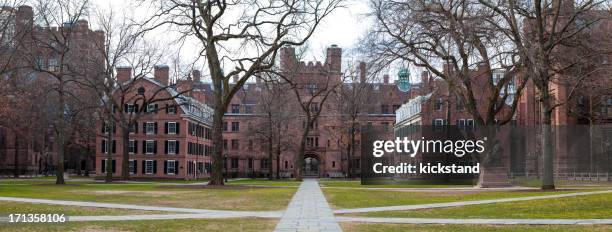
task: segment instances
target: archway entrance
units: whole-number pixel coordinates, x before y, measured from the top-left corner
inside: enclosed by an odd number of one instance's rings
[[[306,157],[304,160],[304,165],[303,169],[305,178],[306,177],[319,177],[319,168],[320,162],[317,156],[315,155],[306,155]]]

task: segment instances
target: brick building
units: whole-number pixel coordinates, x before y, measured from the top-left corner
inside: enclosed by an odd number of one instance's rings
[[[210,169],[211,135],[212,109],[207,106],[188,96],[181,96],[174,86],[169,87],[168,65],[155,66],[154,77],[131,79],[131,68],[125,67],[119,68],[117,79],[122,85],[130,85],[130,90],[122,95],[127,99],[138,99],[138,94],[148,98],[170,99],[165,101],[156,101],[144,106],[139,106],[137,100],[126,102],[123,108],[125,112],[115,112],[126,114],[142,114],[129,130],[129,160],[130,174],[131,178],[180,179],[193,179],[207,177]],[[114,176],[121,176],[121,166],[123,161],[121,151],[123,144],[119,131],[116,126],[101,122],[98,127],[99,134],[96,139],[96,172],[100,175],[106,173],[106,166],[111,164]],[[108,134],[109,130],[113,131],[111,150],[107,152]],[[109,163],[108,152],[112,158]],[[122,96],[117,93],[118,98]]]
[[[0,55],[3,59],[2,64],[6,70],[5,74],[19,80],[27,80],[26,84],[37,86],[35,90],[26,90],[23,101],[39,101],[44,104],[48,100],[54,99],[48,96],[42,100],[34,97],[40,87],[52,84],[54,80],[49,74],[59,72],[60,59],[65,60],[64,65],[69,65],[80,70],[74,70],[75,79],[88,73],[96,73],[96,68],[101,68],[102,62],[98,52],[94,51],[104,40],[104,32],[89,29],[89,23],[85,20],[78,20],[72,23],[68,22],[54,27],[45,27],[36,24],[32,7],[24,5],[16,8],[3,6],[0,12],[0,17],[7,29],[1,37]],[[25,117],[36,121],[29,123],[13,123],[7,121],[0,122],[0,174],[13,173],[17,162],[19,173],[28,175],[53,172],[57,161],[55,150],[56,146],[51,128],[51,120],[43,115],[32,116],[34,110],[26,110],[25,114],[19,106],[24,106],[25,102],[14,101],[18,106],[12,106],[6,111],[10,116]],[[81,135],[77,135],[67,141],[65,161],[66,169],[76,172],[93,170],[93,146],[94,138]],[[65,87],[75,96],[91,97],[91,93],[73,84],[69,84]],[[61,40],[69,40],[69,51],[61,57],[55,50],[58,45],[57,38]],[[7,82],[2,82],[3,87],[12,88]],[[44,107],[40,105],[37,109],[44,111]],[[55,112],[44,112],[52,116]],[[88,54],[85,58],[82,54]],[[30,105],[38,104],[34,102]]]

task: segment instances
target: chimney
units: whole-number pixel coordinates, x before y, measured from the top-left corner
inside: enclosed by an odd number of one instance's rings
[[[366,81],[366,66],[365,62],[361,62],[359,63],[360,83],[365,83]]]
[[[117,67],[116,70],[116,80],[118,84],[122,84],[128,82],[131,78],[132,72],[132,68],[130,67],[125,66],[123,67]]]
[[[170,85],[169,84],[169,67],[166,65],[156,65],[154,68],[154,79],[160,83],[164,86]]]
[[[239,80],[239,76],[237,75],[235,75],[232,77],[233,79],[234,84],[237,84],[238,80]]]
[[[192,81],[196,82],[200,82],[201,80],[201,74],[199,70],[192,70],[192,76],[191,74],[192,80]]]
[[[389,78],[390,78],[388,74],[384,74],[386,75],[383,75],[383,83],[385,84],[389,84]]]
[[[88,23],[88,21],[83,19],[81,19],[76,21],[76,27],[77,31],[85,31],[89,30]]]
[[[330,72],[334,72],[339,73],[341,72],[341,68],[342,50],[341,48],[334,44],[327,48],[327,55],[325,63],[328,68]]]

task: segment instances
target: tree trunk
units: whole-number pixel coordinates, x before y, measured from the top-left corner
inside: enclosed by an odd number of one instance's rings
[[[64,123],[65,103],[63,85],[64,84],[62,80],[59,80],[59,84],[58,91],[59,95],[58,110],[58,119],[56,131],[57,131],[56,145],[57,149],[57,160],[56,181],[56,185],[65,185],[64,174],[64,158],[65,152]]]
[[[78,152],[80,153],[76,156],[78,157],[76,161],[76,172],[77,176],[81,176],[82,172],[81,174],[81,166],[82,156],[83,156],[81,152]]]
[[[224,185],[223,174],[223,148],[222,125],[222,119],[224,112],[220,104],[220,99],[217,99],[214,110],[212,132],[213,147],[212,162],[212,167],[211,178],[208,184],[211,185]]]
[[[270,117],[268,123],[269,128],[268,129],[268,175],[268,179],[272,180],[274,178],[273,176],[274,172],[273,167],[273,144],[274,134],[272,128],[273,128],[272,124],[271,115],[267,115]]]
[[[15,146],[14,153],[14,176],[15,178],[19,178],[19,137],[17,133],[14,133],[15,138],[14,145]]]
[[[121,179],[124,180],[129,180],[130,176],[129,169],[129,130],[130,126],[129,124],[125,127],[121,127],[122,131],[121,130],[122,144],[122,164],[121,171],[122,169],[121,175]]]
[[[85,158],[85,172],[84,176],[89,177],[90,175],[89,171],[90,169],[90,162],[89,162],[92,152],[89,142],[87,145],[87,156]]]
[[[113,180],[112,165],[112,148],[113,128],[110,122],[112,122],[113,121],[112,116],[109,116],[107,120],[109,126],[107,135],[106,150],[106,159],[107,161],[102,160],[102,162],[106,162],[106,170],[105,182],[110,184]]]
[[[300,145],[298,152],[298,154],[295,161],[295,176],[296,180],[300,181],[303,179],[302,176],[302,170],[304,163],[305,150],[306,142],[310,127],[311,122],[309,121],[311,120],[307,120],[301,140]]]
[[[542,140],[543,162],[543,169],[542,184],[541,188],[546,190],[551,189],[555,189],[553,171],[554,173],[554,147],[553,142],[552,119],[551,100],[550,95],[547,89],[544,91],[542,91],[542,125],[541,129],[542,133]]]
[[[351,123],[350,134],[349,133],[350,139],[350,145],[348,153],[348,157],[347,167],[348,173],[347,177],[352,179],[354,175],[352,170],[353,168],[353,163],[352,163],[355,152],[355,125],[356,123],[354,118]]]
[[[281,148],[280,131],[279,133],[279,137],[277,141],[276,153],[276,179],[280,179],[280,164]]]

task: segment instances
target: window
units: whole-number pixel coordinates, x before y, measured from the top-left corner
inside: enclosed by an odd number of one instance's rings
[[[441,111],[443,107],[443,105],[444,103],[442,98],[437,98],[435,102],[434,110]]]
[[[336,163],[334,162],[336,161],[332,161],[332,168],[334,168]]]
[[[307,137],[307,146],[312,147],[317,147],[319,146],[318,137]]]
[[[248,114],[252,114],[253,112],[252,105],[245,105],[245,113]]]
[[[172,175],[176,174],[176,161],[174,160],[168,160],[166,163],[166,174]]]
[[[443,126],[444,124],[444,120],[442,119],[435,119],[434,122],[434,126]]]
[[[384,114],[389,114],[389,106],[387,105],[381,105],[381,113]]]
[[[239,122],[232,122],[232,132],[238,132],[239,130],[240,126]]]
[[[288,161],[284,161],[284,168],[287,169],[288,169]]]
[[[464,119],[458,119],[457,122],[457,126],[461,128],[466,126],[466,120]]]
[[[227,139],[223,139],[223,148],[224,150],[228,150],[228,143]]]
[[[314,83],[310,83],[312,84],[307,84],[307,87],[306,87],[309,94],[314,95],[317,91],[317,85]]]
[[[231,142],[231,149],[234,150],[239,150],[239,140],[235,139],[232,139]]]
[[[223,122],[222,125],[223,132],[227,132],[228,130],[228,123],[227,122]]]
[[[270,168],[267,166],[269,166],[268,159],[261,159],[260,161],[260,165],[261,169],[266,169]]]
[[[248,168],[251,169],[253,168],[253,158],[248,158]]]
[[[231,107],[231,113],[235,113],[236,114],[240,113],[240,105],[236,104],[232,104]]]
[[[129,149],[129,153],[131,154],[135,154],[136,153],[136,149],[137,145],[135,140],[129,140],[129,144],[128,145]]]
[[[54,71],[58,71],[59,69],[58,60],[54,58],[50,58],[52,59],[49,59],[49,63],[48,70],[53,72]]]
[[[148,103],[146,112],[149,113],[157,113],[158,108],[158,104],[149,104]]]
[[[317,102],[312,102],[310,106],[311,108],[311,112],[318,112],[320,110],[319,105],[319,103]]]
[[[129,133],[139,133],[137,132],[138,130],[138,124],[136,123],[132,123],[129,128]]]
[[[145,88],[143,87],[139,87],[141,88],[137,88],[139,89],[137,90],[139,95],[144,95],[145,93]]]
[[[128,113],[133,113],[137,110],[135,110],[135,105],[133,104],[126,104],[125,112]]]
[[[154,164],[153,160],[146,160],[145,165],[145,174],[153,174],[154,172]]]
[[[474,126],[474,120],[472,119],[467,119],[466,122],[466,126],[469,127],[473,128]]]
[[[235,158],[231,158],[231,167],[232,169],[236,169],[238,168],[239,160],[238,158],[234,157]]]
[[[177,110],[177,106],[173,105],[172,106],[168,106],[166,109],[166,113],[169,114],[176,114]]]
[[[155,141],[153,140],[146,140],[145,145],[146,143],[145,148],[145,153],[148,154],[154,154],[155,152]]]
[[[167,125],[167,134],[177,134],[177,123],[175,122],[168,122]]]
[[[136,164],[135,160],[129,160],[129,172],[130,174],[134,174],[136,171],[135,162]]]
[[[168,140],[167,143],[167,154],[177,154],[178,152],[177,146],[178,142],[175,140]]]
[[[146,122],[145,126],[146,134],[151,135],[156,133],[156,123],[152,122]]]

